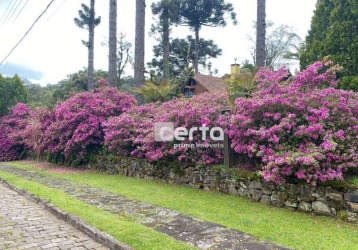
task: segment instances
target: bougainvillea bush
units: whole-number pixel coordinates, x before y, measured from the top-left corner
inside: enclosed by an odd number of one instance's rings
[[[19,159],[22,153],[24,153],[25,147],[23,140],[21,136],[21,132],[23,131],[26,126],[27,122],[27,118],[28,118],[30,114],[30,110],[27,105],[22,103],[18,103],[15,107],[9,110],[9,114],[1,118],[0,123],[0,161],[10,161]]]
[[[222,142],[212,141],[209,136],[203,142],[201,133],[194,133],[193,141],[187,138],[183,141],[174,140],[169,142],[161,142],[155,140],[155,124],[158,122],[173,122],[175,128],[180,127],[184,127],[188,129],[195,127],[200,127],[204,124],[210,128],[218,126],[217,122],[222,110],[227,108],[228,102],[227,96],[223,95],[214,95],[209,93],[205,93],[189,99],[185,98],[179,98],[166,102],[159,106],[154,104],[146,105],[138,107],[128,114],[123,114],[119,117],[110,119],[106,126],[106,142],[112,152],[121,153],[138,157],[145,157],[152,161],[164,160],[185,163],[191,163],[208,164],[221,163],[223,160],[223,151],[220,146],[212,147],[208,145],[222,144]],[[191,148],[178,146],[182,144],[203,144],[209,146]]]
[[[136,102],[135,98],[127,93],[120,92],[115,88],[103,86],[93,91],[80,93],[73,96],[66,101],[57,104],[54,110],[54,120],[46,130],[44,139],[47,152],[59,158],[63,157],[65,161],[75,165],[85,161],[90,154],[95,153],[102,147],[104,140],[103,123],[110,117],[119,115],[129,110],[134,106]]]
[[[54,112],[43,107],[31,111],[31,112],[27,119],[26,127],[21,131],[21,135],[24,143],[29,151],[36,154],[36,156],[42,156],[45,154],[48,147],[51,143],[51,139],[48,135],[48,131],[51,127],[51,125],[55,120]]]
[[[105,141],[108,147],[108,150],[118,155],[122,155],[126,156],[135,155],[140,158],[145,157],[146,150],[142,146],[141,141],[153,131],[153,119],[155,115],[157,109],[159,105],[158,103],[150,103],[139,106],[136,106],[119,116],[111,117],[108,121],[104,123]]]
[[[227,127],[226,131],[232,140],[232,146],[237,153],[252,159],[260,158],[264,178],[278,183],[284,183],[287,177],[293,177],[305,180],[309,183],[315,185],[317,181],[324,181],[332,179],[342,179],[344,172],[351,168],[357,168],[358,159],[358,93],[334,89],[337,84],[335,76],[340,66],[332,66],[332,61],[316,62],[308,68],[291,79],[284,81],[288,76],[288,69],[282,68],[275,73],[268,70],[261,71],[258,76],[260,82],[259,89],[251,99],[240,98],[235,101],[236,107],[233,115],[222,117],[221,124]]]

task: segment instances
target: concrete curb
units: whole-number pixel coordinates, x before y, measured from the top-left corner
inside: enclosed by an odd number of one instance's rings
[[[5,180],[0,177],[0,184],[2,184],[6,187],[18,193],[28,199],[38,204],[58,218],[66,222],[85,234],[92,239],[101,244],[113,250],[134,250],[129,246],[120,242],[113,237],[108,234],[103,232],[96,228],[90,225],[80,218],[76,216],[67,213],[46,200],[36,196],[27,190],[21,189]]]

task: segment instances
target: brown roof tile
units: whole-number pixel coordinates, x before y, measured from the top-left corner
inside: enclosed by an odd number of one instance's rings
[[[195,74],[193,78],[197,83],[201,85],[210,92],[214,94],[228,93],[227,87],[225,82],[223,79],[216,77],[206,75],[196,74]]]

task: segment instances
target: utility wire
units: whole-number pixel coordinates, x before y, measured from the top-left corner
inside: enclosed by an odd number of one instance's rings
[[[3,68],[1,74],[4,74],[6,68],[8,64],[8,61],[5,66]]]
[[[55,0],[51,0],[51,1],[47,6],[45,9],[38,17],[29,29],[25,34],[20,40],[13,48],[5,58],[0,62],[0,67],[2,64],[12,53],[23,40],[32,29],[34,26],[38,21],[45,13]]]
[[[67,0],[63,0],[63,1],[59,6],[47,20],[48,22],[52,17],[61,7],[66,1]]]
[[[18,4],[14,10],[9,18],[6,23],[8,23],[11,19],[14,14],[20,5],[23,1],[24,0],[20,0],[19,4]]]
[[[1,26],[0,25],[0,29],[5,23],[8,18],[14,7],[18,1],[19,0],[16,0],[12,6],[6,17],[3,22]]]
[[[20,14],[21,14],[23,10],[29,1],[30,0],[27,0],[20,11],[19,12],[15,18],[13,22],[15,22]]]
[[[14,1],[12,0],[11,1],[3,14],[0,20],[0,24],[1,23],[3,19],[6,14],[6,13],[11,5],[11,3]]]

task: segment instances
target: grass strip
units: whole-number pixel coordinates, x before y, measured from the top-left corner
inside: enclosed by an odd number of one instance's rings
[[[104,173],[87,172],[78,174],[59,174],[49,173],[45,170],[38,170],[30,165],[41,163],[36,162],[20,163],[9,163],[18,167],[51,175],[55,177],[67,179],[74,182],[86,184],[118,194],[124,195],[129,198],[151,203],[157,205],[175,210],[179,212],[233,228],[255,236],[261,239],[270,241],[297,249],[349,249],[356,250],[358,245],[358,226],[344,222],[334,218],[315,216],[254,202],[246,198],[214,192],[206,192],[188,187],[176,185],[169,185],[159,181],[130,178],[120,175],[111,175]]]
[[[131,246],[136,249],[189,249],[197,249],[189,245],[176,240],[168,236],[130,220],[130,218],[112,214],[87,204],[72,197],[59,190],[47,187],[41,184],[37,183],[0,171],[0,177],[19,187],[19,188],[26,189],[37,196],[50,201],[50,202],[66,212],[77,216],[81,218],[91,225],[102,231],[107,233],[114,237],[118,240]]]

